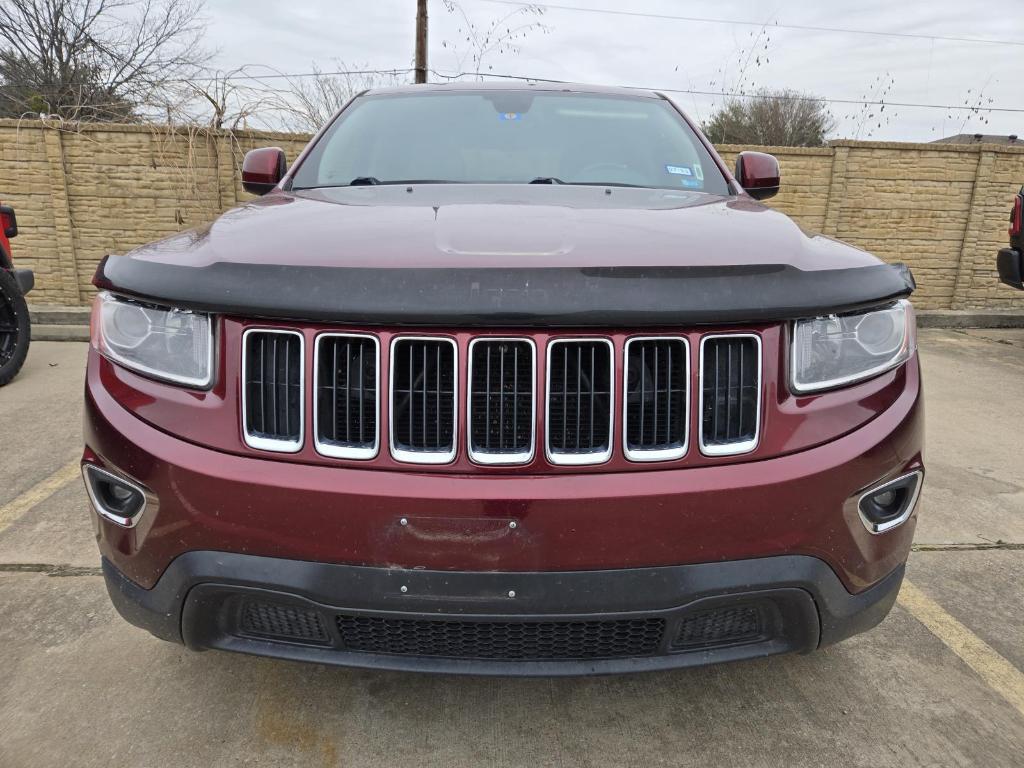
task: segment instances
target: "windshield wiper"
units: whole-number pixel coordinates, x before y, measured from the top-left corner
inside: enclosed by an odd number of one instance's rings
[[[395,185],[456,184],[467,183],[457,181],[434,179],[411,179],[381,180],[372,176],[355,177],[351,182],[344,184],[324,184],[292,187],[293,191],[299,191],[321,189],[343,188],[357,186]]]
[[[646,185],[617,182],[593,182],[588,181],[584,182],[565,182],[570,185],[587,186],[616,187],[653,189],[657,187],[650,187]]]

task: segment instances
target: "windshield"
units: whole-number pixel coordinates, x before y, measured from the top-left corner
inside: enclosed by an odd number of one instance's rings
[[[384,94],[360,97],[340,115],[302,163],[293,179],[293,189],[400,182],[467,183],[524,183],[617,185],[702,191],[718,195],[729,195],[728,184],[702,143],[671,104],[659,98],[536,91],[507,90]]]

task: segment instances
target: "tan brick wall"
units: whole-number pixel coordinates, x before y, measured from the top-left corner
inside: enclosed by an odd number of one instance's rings
[[[256,146],[280,145],[292,161],[302,149],[309,136],[251,132],[236,133],[177,130],[156,126],[87,125],[73,131],[39,123],[0,120],[0,198],[17,206],[21,233],[14,247],[17,261],[36,270],[37,287],[31,298],[37,304],[76,304],[89,302],[92,273],[103,254],[123,251],[169,234],[204,223],[248,197],[241,188],[239,169],[244,152]],[[1024,180],[1024,149],[990,145],[968,146],[866,142],[839,142],[827,148],[757,148],[778,155],[783,172],[783,191],[768,204],[794,217],[807,230],[833,236],[869,250],[887,261],[904,261],[912,267],[920,287],[914,302],[921,308],[1024,308],[1024,295],[998,283],[994,265],[996,251],[1005,244],[1010,198]],[[725,146],[718,148],[730,165],[743,147]]]

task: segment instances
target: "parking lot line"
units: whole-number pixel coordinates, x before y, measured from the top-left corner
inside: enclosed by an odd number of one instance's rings
[[[1024,674],[1005,658],[909,581],[904,580],[898,599],[899,604],[907,610],[978,674],[988,685],[1024,715]]]
[[[75,478],[81,477],[80,461],[75,459],[0,508],[0,532],[6,529],[22,515],[33,507],[47,499]]]

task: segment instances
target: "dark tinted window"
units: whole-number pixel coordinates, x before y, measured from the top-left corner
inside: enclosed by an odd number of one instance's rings
[[[573,184],[620,184],[701,191],[722,195],[728,194],[726,181],[695,134],[670,104],[658,98],[515,90],[383,94],[362,97],[344,111],[298,170],[294,188],[346,185],[356,180],[491,183],[521,183],[550,178]]]

